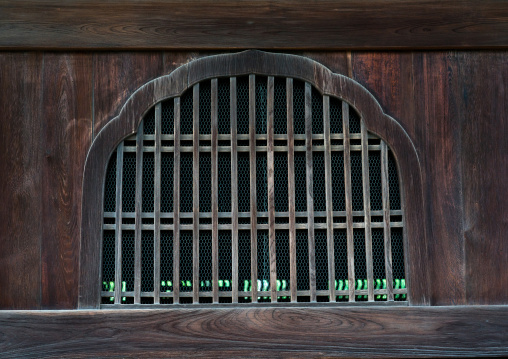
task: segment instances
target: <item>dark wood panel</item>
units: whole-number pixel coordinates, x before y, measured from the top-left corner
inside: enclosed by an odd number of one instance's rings
[[[120,53],[98,53],[94,55],[94,124],[94,139],[98,133],[114,116],[118,115],[119,111],[128,98],[137,89],[149,81],[163,74],[163,52],[142,52],[138,53],[128,52]]]
[[[454,92],[460,105],[458,114],[462,121],[460,129],[461,133],[462,187],[463,194],[465,255],[466,261],[466,291],[468,303],[489,304],[508,304],[508,271],[506,267],[508,260],[508,187],[507,183],[508,175],[508,53],[481,53],[454,53],[457,83]]]
[[[45,152],[42,164],[42,190],[43,212],[37,215],[42,219],[41,265],[42,271],[42,294],[41,307],[51,309],[72,309],[77,307],[79,272],[79,242],[81,223],[81,208],[82,178],[86,156],[92,137],[92,55],[84,54],[66,54],[50,53],[44,55],[43,108],[41,114],[44,120],[44,130],[41,134]]]
[[[106,2],[95,0],[83,0],[64,3],[56,0],[35,1],[31,0],[3,1],[0,10],[0,48],[9,49],[233,49],[241,48],[334,49],[467,48],[508,47],[508,7],[503,1],[487,0],[480,2],[472,0],[455,1],[451,0],[419,0],[408,2],[393,0],[343,0],[338,3],[332,0],[322,0],[310,2],[302,0],[296,2],[287,0],[274,2],[268,0],[241,2],[223,0],[219,2],[200,0],[191,2],[179,0],[166,1],[158,0],[147,2],[115,0]]]
[[[431,285],[430,302],[437,305],[456,304],[465,304],[465,269],[464,246],[462,231],[462,203],[460,141],[459,122],[455,93],[461,90],[451,85],[451,80],[455,78],[454,63],[449,53],[439,52],[424,53],[354,53],[352,57],[354,78],[369,89],[377,97],[387,113],[392,114],[402,125],[414,142],[424,169],[425,209],[429,216],[426,225],[429,234],[428,257],[426,266],[430,276]]]
[[[34,312],[23,311],[0,312],[0,350],[4,358],[23,357],[118,357],[126,356],[159,357],[180,357],[184,356],[203,357],[304,357],[326,356],[341,357],[424,357],[449,356],[503,356],[508,350],[508,308],[504,306],[415,307],[329,308],[251,308],[219,309],[129,310]]]
[[[42,53],[2,53],[0,58],[0,112],[2,117],[0,121],[0,290],[0,309],[40,309],[40,293],[41,279],[40,256],[42,225],[40,214],[42,210],[41,190],[42,186],[42,159],[44,155],[40,135],[43,130],[43,125],[41,115],[41,83],[43,63]]]

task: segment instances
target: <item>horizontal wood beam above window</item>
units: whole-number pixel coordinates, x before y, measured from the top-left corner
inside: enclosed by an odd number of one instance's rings
[[[474,0],[457,1],[453,0],[408,1],[392,0],[292,1],[184,1],[180,0],[140,2],[135,0],[114,0],[110,1],[86,0],[67,2],[48,0],[8,0],[0,3],[0,50],[76,49],[129,50],[158,49],[287,49],[371,50],[386,49],[508,49],[508,7],[505,2],[493,0],[478,1]]]

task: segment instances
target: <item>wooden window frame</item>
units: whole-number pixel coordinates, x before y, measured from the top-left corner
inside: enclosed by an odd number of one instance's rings
[[[83,182],[82,228],[80,262],[79,309],[95,309],[100,307],[100,279],[101,257],[102,239],[103,199],[104,183],[106,168],[110,155],[123,139],[136,132],[146,112],[156,104],[165,99],[178,96],[197,83],[206,79],[228,76],[239,76],[252,74],[271,76],[285,76],[299,79],[314,85],[322,94],[340,98],[353,106],[360,115],[368,131],[372,132],[389,144],[398,165],[401,199],[405,218],[404,233],[404,241],[406,268],[406,276],[408,284],[408,300],[411,305],[428,305],[428,276],[426,270],[426,245],[425,218],[420,163],[415,148],[408,135],[397,121],[383,112],[381,106],[367,90],[356,82],[344,76],[333,73],[325,67],[316,62],[303,57],[250,50],[234,54],[219,55],[203,58],[182,66],[170,74],[151,81],[140,88],[127,100],[119,115],[110,121],[98,135],[91,147],[87,157]]]

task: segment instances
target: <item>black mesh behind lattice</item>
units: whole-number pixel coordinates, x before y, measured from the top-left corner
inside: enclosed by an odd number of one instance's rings
[[[154,212],[154,152],[143,152],[142,185],[142,212]]]
[[[200,291],[212,291],[212,235],[211,231],[205,231],[201,230],[199,234],[199,269]]]
[[[173,290],[173,231],[162,231],[160,235],[160,246],[161,250],[160,255],[160,275],[161,283],[160,292],[169,292]]]
[[[163,152],[161,154],[161,212],[173,212],[173,197],[174,185],[173,181],[174,175],[174,158],[173,153]]]
[[[104,231],[103,236],[102,263],[102,291],[114,291],[114,285],[112,286],[115,280],[115,231]]]
[[[333,134],[339,134],[343,132],[342,115],[342,101],[336,98],[331,97],[330,100],[330,133]]]
[[[237,134],[249,134],[249,78],[246,76],[243,77],[238,77],[237,80]]]
[[[161,103],[161,133],[167,135],[174,135],[174,99],[169,99]],[[146,129],[145,132],[146,134]]]
[[[193,270],[193,236],[191,231],[181,231],[180,236],[180,278],[179,283],[181,292],[192,292]]]
[[[258,276],[258,280],[260,280],[262,285],[261,290],[269,290],[270,288],[269,284],[270,280],[270,269],[269,246],[269,238],[267,230],[257,230],[257,244]],[[267,285],[262,281],[266,281],[269,283]]]
[[[391,151],[388,151],[388,161],[389,183],[390,209],[395,210],[401,209],[400,194],[399,183],[397,169],[395,160]]]
[[[337,289],[341,290],[345,290],[345,282],[348,278],[348,270],[347,247],[347,231],[344,229],[334,229],[334,248],[335,270],[335,277],[338,282],[342,279],[342,288],[338,287]]]
[[[152,107],[145,115],[143,119],[143,130],[144,134],[151,135],[155,134],[155,107]]]
[[[192,153],[186,152],[181,154],[180,179],[180,208],[181,212],[192,212],[193,208],[193,160]]]
[[[135,189],[136,185],[135,181],[136,177],[136,154],[133,152],[125,152],[123,155],[122,190],[122,212],[134,212],[135,208]]]
[[[371,233],[372,239],[373,264],[373,273],[374,279],[381,279],[386,277],[385,273],[385,267],[384,244],[384,232],[382,228],[373,228]]]
[[[232,279],[232,238],[231,231],[227,231],[221,230],[218,234],[218,247],[219,255],[218,253],[219,260],[218,264],[219,268],[219,291],[232,291],[231,283]]]
[[[363,184],[362,165],[362,161],[361,152],[356,152],[351,152],[351,178],[352,200],[352,207],[353,211],[362,211],[364,207],[363,198]]]
[[[360,116],[352,106],[350,106],[349,109],[349,129],[350,133],[361,133],[361,127]]]
[[[250,212],[250,160],[248,152],[239,152],[238,156],[238,208],[239,212]]]
[[[257,212],[265,212],[268,210],[267,197],[267,153],[257,153],[256,158],[256,184],[257,206]]]
[[[200,212],[211,212],[211,156],[210,152],[201,152],[199,156],[199,206]]]
[[[306,156],[305,152],[295,152],[294,160],[295,172],[295,211],[307,211],[307,200],[306,195],[307,191],[306,182]]]
[[[117,154],[115,150],[111,156],[108,165],[106,173],[104,193],[104,212],[116,212],[116,162]]]
[[[181,96],[180,101],[180,134],[193,134],[193,92],[191,88]]]
[[[298,80],[294,80],[293,85],[293,107],[294,129],[294,134],[305,134],[305,82]]]
[[[274,80],[274,134],[287,134],[287,107],[286,84],[286,79],[277,77]]]
[[[290,267],[289,244],[289,232],[286,230],[275,230],[276,252],[276,270],[277,276],[278,286],[277,290],[289,290],[292,283],[290,283]],[[282,299],[287,299],[285,298],[279,298]]]
[[[312,86],[312,134],[324,134],[323,125],[323,98],[319,91]]]
[[[371,210],[382,210],[382,196],[381,173],[381,157],[379,151],[369,151],[369,173],[370,195],[370,202]]]
[[[154,231],[143,231],[142,233],[141,246],[142,244],[141,263],[142,263],[141,270],[141,292],[149,291],[153,291],[154,285]]]
[[[326,198],[325,177],[324,152],[313,152],[313,183],[314,205],[314,211],[326,211]]]
[[[135,251],[134,247],[135,243],[134,238],[134,231],[125,231],[125,229],[122,233],[122,281],[126,284],[122,283],[122,291],[134,291],[134,251]]]
[[[327,234],[326,230],[317,229],[315,232],[315,256],[316,278],[316,290],[328,290],[328,284],[329,280],[328,275],[327,238]]]
[[[204,80],[199,85],[199,134],[211,134],[211,80]]]
[[[344,172],[344,157],[343,152],[337,152],[335,151],[331,153],[331,161],[332,183],[332,195],[333,211],[345,211],[345,195]]]
[[[218,134],[230,134],[230,82],[229,78],[219,78],[218,81]]]
[[[288,211],[288,158],[286,152],[274,152],[274,184],[275,206],[275,211]]]
[[[362,279],[362,280],[367,278],[366,266],[365,237],[365,233],[364,229],[355,228],[353,232],[354,242],[354,253],[355,275],[355,279]]]
[[[403,232],[402,228],[391,228],[391,234],[392,254],[392,258],[393,278],[398,278],[402,279],[405,278],[404,257]]]
[[[296,254],[297,276],[297,290],[309,290],[309,265],[308,242],[308,230],[296,230]]]
[[[239,264],[238,269],[239,291],[247,291],[251,290],[251,242],[250,231],[239,231],[238,236],[238,262]]]
[[[267,134],[267,78],[263,76],[256,76],[255,81],[256,101],[256,134]]]
[[[231,212],[231,157],[230,153],[223,152],[219,152],[218,155],[218,212]]]

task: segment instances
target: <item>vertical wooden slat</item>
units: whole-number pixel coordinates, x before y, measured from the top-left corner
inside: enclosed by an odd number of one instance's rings
[[[174,303],[179,303],[179,294],[180,290],[179,286],[180,280],[180,98],[177,96],[174,100],[174,189],[173,193],[174,203],[174,216],[173,223],[174,227],[173,246],[173,293]]]
[[[286,85],[287,107],[287,124],[288,146],[288,175],[289,225],[289,237],[290,269],[290,282],[291,302],[297,302],[297,276],[296,253],[296,231],[295,208],[295,188],[294,165],[294,137],[293,114],[293,78],[286,78]]]
[[[327,233],[328,265],[330,301],[335,301],[335,274],[334,251],[333,217],[332,187],[331,166],[331,151],[330,128],[330,100],[328,96],[323,96],[323,118],[324,138],[325,154],[324,152],[325,162],[325,176],[326,214]]]
[[[382,195],[383,214],[384,232],[385,263],[386,278],[387,296],[388,301],[393,301],[394,297],[393,292],[392,257],[391,242],[390,219],[389,181],[388,168],[388,149],[387,144],[383,141],[381,141],[381,173]]]
[[[347,236],[348,273],[349,301],[354,303],[355,299],[355,281],[354,258],[354,246],[353,227],[352,204],[351,168],[350,147],[349,118],[349,106],[344,100],[342,103],[344,146],[344,165],[345,187],[345,200],[346,214]]]
[[[143,167],[143,121],[141,123],[136,136],[136,178],[135,201],[135,261],[134,292],[134,304],[140,304],[141,280],[141,243],[142,235],[141,231],[142,225],[141,221],[142,203],[142,181],[143,175],[142,171]]]
[[[361,133],[362,155],[362,168],[364,209],[365,235],[366,260],[367,268],[368,294],[368,301],[374,301],[373,267],[372,240],[371,226],[370,209],[370,195],[369,172],[368,136],[368,135],[363,118],[361,121]]]
[[[199,223],[199,83],[193,86],[193,303],[199,303]]]
[[[231,133],[231,178],[232,220],[232,302],[237,304],[238,300],[238,219],[238,180],[237,147],[237,107],[236,84],[236,77],[230,77],[230,111]]]
[[[212,288],[213,294],[213,303],[218,303],[218,155],[217,151],[218,143],[218,82],[216,78],[211,80],[211,169],[212,205],[212,274],[213,284]]]
[[[116,251],[115,259],[115,295],[114,304],[121,304],[121,285],[122,277],[121,273],[122,267],[122,204],[123,160],[124,145],[122,141],[117,148],[116,177],[116,220],[115,222],[116,226],[115,231],[116,235],[115,240],[115,253]]]
[[[160,304],[160,283],[161,285],[160,276],[160,218],[161,196],[161,102],[155,105],[155,133],[154,176],[154,304]]]
[[[250,217],[251,225],[251,276],[252,298],[252,303],[257,302],[257,233],[257,214],[256,191],[256,131],[255,122],[256,116],[255,83],[255,75],[249,75],[249,142],[250,150],[249,148],[250,158],[250,205],[251,219]]]
[[[314,221],[313,189],[313,166],[312,143],[312,89],[310,83],[305,82],[305,123],[306,145],[306,169],[307,191],[307,210],[308,232],[309,267],[310,300],[312,302],[316,302],[316,281],[315,258],[315,244]]]
[[[268,212],[269,216],[268,220],[269,226],[269,246],[270,268],[270,279],[271,301],[276,303],[277,299],[276,293],[277,285],[276,262],[275,224],[275,210],[274,177],[274,76],[268,76],[267,97],[267,136],[268,140],[267,145],[267,177],[268,199]]]

